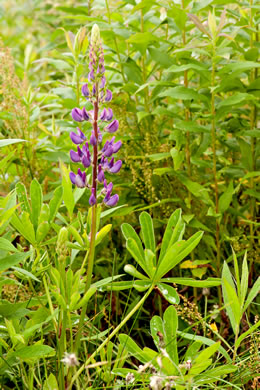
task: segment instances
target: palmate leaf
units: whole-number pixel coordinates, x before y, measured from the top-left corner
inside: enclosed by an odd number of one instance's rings
[[[160,263],[169,247],[175,243],[177,241],[181,240],[183,234],[181,234],[184,229],[184,224],[183,222],[183,227],[181,227],[181,220],[182,222],[181,215],[181,209],[177,209],[171,216],[169,220],[163,237],[161,249],[160,251],[159,262]]]
[[[195,233],[191,238],[186,241],[181,241],[177,242],[169,248],[164,257],[160,263],[156,273],[156,280],[160,280],[167,272],[173,268],[189,254],[198,244],[203,236],[203,232],[199,231],[200,232]]]

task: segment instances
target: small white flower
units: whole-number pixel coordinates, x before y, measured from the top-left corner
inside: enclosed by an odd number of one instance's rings
[[[130,384],[134,382],[135,380],[134,374],[129,372],[126,376],[125,380],[126,378],[126,384]]]
[[[161,390],[163,387],[163,381],[161,377],[157,376],[152,376],[150,379],[150,388],[153,390]]]
[[[192,364],[191,360],[187,360],[185,364],[185,368],[188,370],[190,370],[192,366]]]
[[[77,357],[75,353],[69,353],[65,352],[64,357],[61,361],[62,362],[69,367],[71,367],[79,365],[79,363]]]

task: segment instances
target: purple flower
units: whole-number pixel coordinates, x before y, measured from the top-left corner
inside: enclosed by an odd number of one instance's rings
[[[105,121],[107,117],[108,113],[107,109],[105,108],[104,108],[100,115],[100,120]]]
[[[83,121],[83,117],[82,112],[79,108],[74,108],[71,113],[72,119],[77,122],[81,122]]]
[[[107,110],[108,114],[107,112],[106,120],[109,121],[113,118],[113,112],[111,108],[108,108]]]
[[[89,203],[91,207],[92,206],[96,204],[95,191],[95,190],[93,187],[91,190],[91,195],[89,199]]]
[[[82,110],[83,119],[86,121],[88,121],[90,117],[89,116],[88,112],[86,110],[84,106]]]
[[[86,182],[86,173],[81,171],[82,170],[78,169],[78,174],[76,175],[75,173],[71,172],[69,174],[71,182],[77,186],[77,187],[82,188],[86,187],[87,183]]]
[[[81,159],[78,153],[72,150],[70,150],[70,157],[73,162],[80,162],[81,160]]]
[[[98,170],[97,178],[100,183],[101,183],[103,182],[105,178],[104,173],[102,169],[102,167],[99,163]]]
[[[106,126],[104,130],[108,131],[109,133],[113,133],[117,131],[119,126],[119,124],[118,120],[114,119],[116,120],[114,120],[107,126]]]
[[[90,93],[87,82],[86,84],[83,85],[81,91],[82,91],[82,95],[85,97],[89,97]]]
[[[118,173],[120,170],[122,165],[122,161],[120,160],[119,160],[110,168],[109,172],[112,173]]]
[[[105,97],[105,101],[108,102],[110,102],[112,99],[112,92],[111,91],[107,89]]]
[[[122,145],[122,141],[121,140],[117,141],[114,145],[113,143],[112,149],[113,147],[113,153],[117,153],[121,147]]]
[[[109,200],[103,202],[107,205],[105,206],[113,207],[118,203],[119,199],[119,195],[117,194],[113,195],[112,198],[111,196]]]
[[[77,127],[78,135],[73,132],[70,133],[70,137],[71,139],[74,144],[79,144],[83,143],[86,138],[83,132],[78,128]]]
[[[93,146],[97,144],[97,141],[94,131],[91,132],[90,140],[90,144]]]
[[[90,82],[94,80],[94,70],[93,69],[89,72],[88,77],[88,81]]]
[[[102,90],[105,86],[106,82],[106,77],[104,76],[103,75],[101,79],[100,87]],[[101,68],[101,73],[103,73],[105,72],[102,72],[102,68],[104,68],[103,64]]]

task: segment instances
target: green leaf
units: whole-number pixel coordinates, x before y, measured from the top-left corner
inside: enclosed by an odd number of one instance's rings
[[[177,86],[177,87],[167,89],[167,90],[159,94],[159,97],[170,97],[177,100],[199,100],[200,97],[198,93],[192,89],[181,86]]]
[[[147,280],[149,279],[144,275],[139,272],[133,265],[127,264],[124,267],[124,271],[134,277],[138,279]]]
[[[184,286],[197,287],[203,288],[208,287],[212,287],[221,285],[221,279],[219,278],[208,278],[204,280],[197,280],[190,278],[172,277],[174,278],[168,277],[170,278],[165,278],[161,279],[161,282],[168,283],[174,283],[184,285]]]
[[[39,282],[41,281],[37,278],[30,272],[24,269],[19,267],[13,267],[15,266],[11,267],[18,273],[26,276],[26,278],[30,278],[38,282]],[[19,278],[19,275],[18,276]]]
[[[3,140],[4,139],[0,140],[0,148],[3,147],[13,144],[22,142],[26,142],[25,140],[21,139],[5,139]]]
[[[36,241],[35,240],[35,232],[28,213],[23,211],[20,219],[16,214],[13,214],[11,221],[11,225],[25,238],[32,244],[35,245]]]
[[[224,299],[225,305],[227,305],[226,309],[230,319],[233,330],[235,335],[238,333],[240,324],[241,317],[241,313],[239,300],[235,290],[224,277],[223,279],[223,283],[225,288],[225,293],[226,299]],[[228,309],[229,306],[229,311]]]
[[[126,247],[132,256],[145,272],[148,273],[149,271],[147,268],[144,257],[143,258],[144,254],[143,249],[142,252],[141,252],[139,247],[137,243],[133,238],[129,238],[126,242]]]
[[[241,284],[241,291],[240,304],[242,308],[244,306],[245,298],[247,293],[248,287],[248,281],[249,275],[247,261],[247,257],[245,253],[242,265],[242,269]]]
[[[36,241],[37,243],[41,243],[45,238],[49,231],[51,227],[49,223],[46,221],[42,221],[38,226],[36,234]]]
[[[223,213],[227,210],[231,203],[234,192],[233,182],[232,179],[229,183],[228,187],[222,195],[220,196],[219,201],[219,210],[222,214]]]
[[[146,46],[146,47],[152,43],[152,42],[156,42],[158,40],[157,36],[156,36],[149,32],[145,32],[141,33],[142,32],[139,32],[133,35],[129,38],[126,41],[130,43],[134,43],[139,45],[141,44]]]
[[[209,347],[200,352],[200,354],[195,358],[194,363],[200,363],[204,362],[204,361],[209,359],[214,353],[218,351],[220,346],[220,342],[217,342],[215,343]]]
[[[244,306],[243,310],[245,313],[245,311],[254,299],[259,293],[260,289],[260,277],[257,278],[259,279],[257,279],[249,293]]]
[[[181,65],[173,65],[169,68],[166,71],[166,72],[181,73],[191,69],[199,72],[203,72],[203,73],[208,70],[207,69],[205,66],[197,64],[191,63],[187,64]]]
[[[197,336],[197,335],[184,332],[180,331],[177,331],[177,334],[181,336],[182,338],[195,341],[199,341],[200,342],[204,345],[208,345],[210,346],[214,344],[215,346],[215,341],[202,336]],[[219,347],[219,351],[227,360],[227,361],[231,362],[232,360],[226,350],[221,346]]]
[[[0,250],[5,251],[15,252],[19,252],[17,248],[8,240],[2,237],[0,237]]]
[[[164,51],[151,47],[148,49],[152,59],[162,67],[164,71],[170,66],[173,64],[173,58],[170,56]]]
[[[158,283],[157,286],[159,290],[166,300],[172,304],[179,304],[180,300],[179,296],[175,288],[166,284],[162,283]]]
[[[150,359],[150,357],[145,354],[138,346],[128,335],[124,334],[120,334],[119,337],[120,344],[126,349],[128,353],[132,355],[137,359],[144,363],[147,363]]]
[[[49,346],[45,345],[33,345],[31,346],[27,346],[16,351],[15,352],[15,356],[23,360],[34,359],[38,359],[43,358],[47,356],[52,356],[56,354],[55,349]]]
[[[4,258],[0,259],[0,271],[3,271],[14,266],[15,265],[19,263],[21,263],[27,259],[32,253],[33,252],[29,251],[27,252],[17,253],[10,255],[9,255]]]
[[[106,225],[102,228],[101,229],[97,234],[96,236],[95,245],[96,246],[101,243],[104,238],[110,231],[112,227],[112,224],[107,224],[109,225]]]
[[[44,383],[43,388],[43,390],[58,390],[58,384],[55,376],[51,373],[48,377]]]
[[[72,70],[72,68],[70,64],[69,64],[65,61],[57,59],[47,58],[42,58],[33,62],[37,63],[41,63],[46,62],[52,65],[58,70],[62,71],[65,70]]]
[[[41,186],[38,182],[37,179],[33,179],[31,183],[30,189],[31,205],[32,210],[31,214],[31,218],[35,231],[37,230],[39,216],[41,211],[43,199],[42,190]]]
[[[175,364],[178,366],[179,362],[177,346],[177,337],[178,321],[178,317],[177,312],[174,306],[169,306],[165,311],[163,316],[164,324],[165,336],[166,350],[169,355]]]
[[[126,240],[130,239],[131,238],[135,241],[137,246],[138,246],[138,250],[144,261],[145,259],[144,252],[141,240],[140,239],[133,227],[129,224],[125,223],[123,223],[121,227],[122,232]]]
[[[20,202],[21,204],[21,209],[22,211],[26,211],[27,213],[31,214],[31,209],[28,201],[28,197],[25,185],[22,183],[20,182],[16,184],[16,192],[19,204]]]
[[[151,216],[146,212],[142,212],[140,215],[139,219],[141,227],[141,231],[144,244],[146,249],[150,249],[154,254],[155,252],[155,241],[153,223]]]
[[[245,101],[251,100],[256,98],[254,96],[246,93],[238,93],[231,96],[224,99],[224,100],[217,104],[217,109],[219,109],[223,107],[227,107],[229,106],[231,107],[237,104],[239,104]]]
[[[183,229],[183,226],[180,230],[181,220],[181,213],[182,213],[181,209],[177,209],[171,216],[168,221],[166,229],[163,238],[160,253],[159,259],[159,263],[164,256],[169,247],[175,243],[175,242],[180,240],[182,239],[182,235],[181,233]]]
[[[156,275],[157,280],[160,280],[162,276],[163,276],[173,268],[181,261],[197,246],[200,241],[204,232],[200,232],[195,233],[191,238],[186,241],[181,241],[177,242],[169,248],[159,265]]]
[[[51,223],[53,222],[58,211],[62,201],[63,192],[63,188],[62,186],[58,186],[60,187],[56,188],[50,201],[49,206],[50,211],[49,214],[49,223]]]
[[[241,335],[240,336],[235,343],[235,347],[238,348],[243,340],[252,333],[256,331],[259,328],[260,324],[260,319],[257,323],[251,326],[250,327],[248,330]]]
[[[238,298],[236,294],[236,289],[233,280],[232,275],[226,262],[224,262],[222,273],[222,288],[224,303],[226,307],[226,310],[232,326],[234,332],[236,335],[237,327],[239,324],[238,313],[239,305]]]
[[[230,63],[226,65],[221,69],[220,68],[219,74],[227,73],[232,72],[241,72],[246,71],[252,69],[259,68],[260,66],[260,65],[258,62],[248,61],[240,61],[242,62]]]

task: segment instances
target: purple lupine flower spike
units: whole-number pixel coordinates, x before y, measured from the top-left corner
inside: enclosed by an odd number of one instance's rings
[[[104,130],[108,131],[109,133],[113,133],[117,131],[119,126],[119,124],[118,120],[114,119],[116,120],[114,120],[107,126],[106,127]]]
[[[93,127],[88,142],[84,134],[81,129],[77,128],[77,132],[71,132],[70,137],[73,143],[77,146],[77,150],[70,150],[70,159],[75,163],[81,163],[84,168],[83,172],[79,167],[76,175],[73,171],[69,174],[71,182],[79,188],[91,188],[91,193],[89,199],[90,206],[94,206],[97,202],[97,187],[101,184],[102,188],[98,196],[102,196],[104,204],[109,207],[114,207],[118,202],[119,198],[118,194],[112,195],[113,185],[112,181],[108,184],[105,177],[105,171],[114,174],[120,171],[122,164],[121,160],[115,161],[113,155],[119,151],[122,145],[120,140],[115,143],[115,137],[113,137],[102,145],[102,130],[112,134],[117,131],[119,127],[119,122],[115,118],[113,121],[113,109],[101,106],[112,100],[112,92],[106,88],[106,82],[104,60],[104,54],[100,37],[100,32],[98,26],[94,25],[92,29],[90,42],[88,83],[83,84],[81,90],[83,96],[92,103],[93,109],[89,111],[84,108],[74,108],[71,113],[72,117],[76,122],[91,121]],[[86,176],[86,169],[92,166],[92,186],[88,184]],[[95,121],[98,116],[98,112],[100,112],[98,121],[108,122],[104,128]],[[92,146],[89,150],[90,145]]]
[[[91,191],[91,197],[90,195],[89,202],[90,206],[92,206],[96,204],[95,191],[95,190],[93,187]]]
[[[71,113],[71,115],[74,121],[78,122],[82,122],[83,121],[83,117],[82,112],[79,108],[74,108]]]

